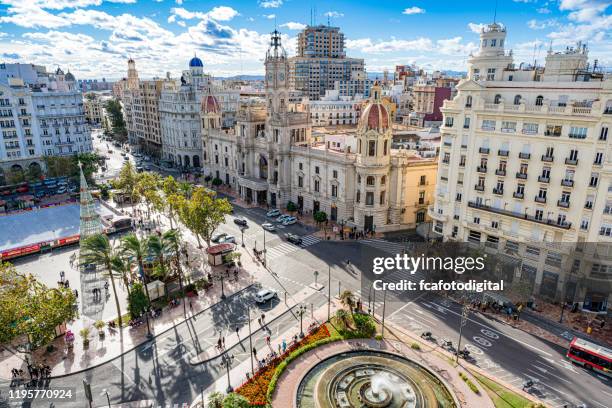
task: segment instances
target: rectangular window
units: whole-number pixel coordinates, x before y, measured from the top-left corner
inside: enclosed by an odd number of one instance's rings
[[[376,154],[376,142],[372,140],[368,142],[368,155],[371,156],[375,156]]]
[[[372,192],[366,192],[366,202],[365,204],[369,206],[373,206],[374,204],[374,193]]]
[[[495,120],[483,120],[482,125],[482,129],[485,130],[495,130]]]

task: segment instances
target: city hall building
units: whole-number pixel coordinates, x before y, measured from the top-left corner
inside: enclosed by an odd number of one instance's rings
[[[284,209],[291,200],[304,215],[324,210],[330,220],[360,231],[387,231],[413,227],[426,220],[428,202],[432,202],[437,168],[437,159],[424,159],[413,151],[391,149],[392,135],[392,119],[391,110],[381,96],[381,89],[378,85],[372,86],[371,97],[363,109],[357,127],[350,127],[313,139],[309,112],[296,103],[290,103],[289,62],[280,41],[280,34],[274,31],[265,61],[265,101],[250,101],[242,104],[236,115],[236,125],[231,129],[222,127],[222,112],[217,98],[210,93],[202,98],[201,117],[204,172],[220,179],[236,191],[245,201]]]

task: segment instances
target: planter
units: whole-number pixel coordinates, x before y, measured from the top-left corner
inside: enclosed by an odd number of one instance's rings
[[[89,340],[84,340],[83,343],[83,348],[86,349],[89,347],[89,342],[90,344]]]
[[[98,334],[100,339],[104,339],[105,336],[105,332],[102,330],[98,332]]]

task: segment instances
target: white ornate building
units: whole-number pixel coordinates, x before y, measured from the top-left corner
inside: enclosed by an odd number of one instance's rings
[[[548,52],[544,67],[515,67],[511,54],[503,50],[507,31],[500,24],[491,24],[482,30],[480,51],[469,59],[469,77],[459,83],[457,96],[443,105],[444,125],[440,128],[442,138],[435,205],[430,208],[435,230],[446,240],[468,241],[485,244],[487,248],[510,254],[521,260],[521,278],[533,285],[535,292],[547,297],[579,302],[587,310],[604,311],[612,288],[612,153],[609,130],[612,125],[612,79],[588,67],[586,46],[579,45],[561,52]]]
[[[313,141],[310,118],[306,112],[300,110],[300,104],[289,103],[288,60],[280,42],[280,33],[274,31],[265,61],[266,103],[243,104],[237,114],[235,128],[229,129],[221,127],[221,110],[215,95],[209,94],[202,99],[201,110],[203,166],[205,172],[219,178],[240,193],[243,199],[282,208],[291,200],[304,214],[325,211],[331,220],[359,230],[385,231],[411,227],[425,220],[427,202],[433,199],[433,183],[437,166],[435,159],[423,159],[413,152],[391,150],[392,119],[378,85],[372,88],[372,97],[364,109],[358,126],[342,135],[336,134],[323,135],[319,142]]]
[[[171,162],[176,166],[186,168],[201,167],[202,141],[200,119],[200,104],[204,91],[208,92],[210,86],[208,77],[203,72],[203,63],[199,58],[194,56],[189,63],[189,70],[184,72],[179,82],[175,81],[168,81],[164,82],[159,104],[162,144],[162,156],[164,160]]]
[[[15,76],[7,78],[6,84],[0,83],[0,131],[2,138],[0,145],[0,176],[8,171],[26,170],[32,167],[44,168],[43,157],[58,155],[63,156],[93,151],[89,127],[85,119],[82,93],[75,87],[75,77],[69,72],[65,74],[59,67],[53,75],[39,70],[37,82],[26,82],[21,78]]]

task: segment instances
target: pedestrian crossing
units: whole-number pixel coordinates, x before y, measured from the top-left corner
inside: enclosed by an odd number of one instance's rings
[[[358,242],[375,248],[391,254],[400,254],[404,251],[409,249],[407,246],[400,243],[392,242],[386,240],[374,238],[375,239],[367,239],[359,240]]]
[[[322,240],[322,239],[312,235],[302,236],[302,244],[298,245],[293,244],[289,242],[283,242],[277,246],[271,247],[266,248],[266,258],[268,261],[290,254],[299,250],[318,243]]]

